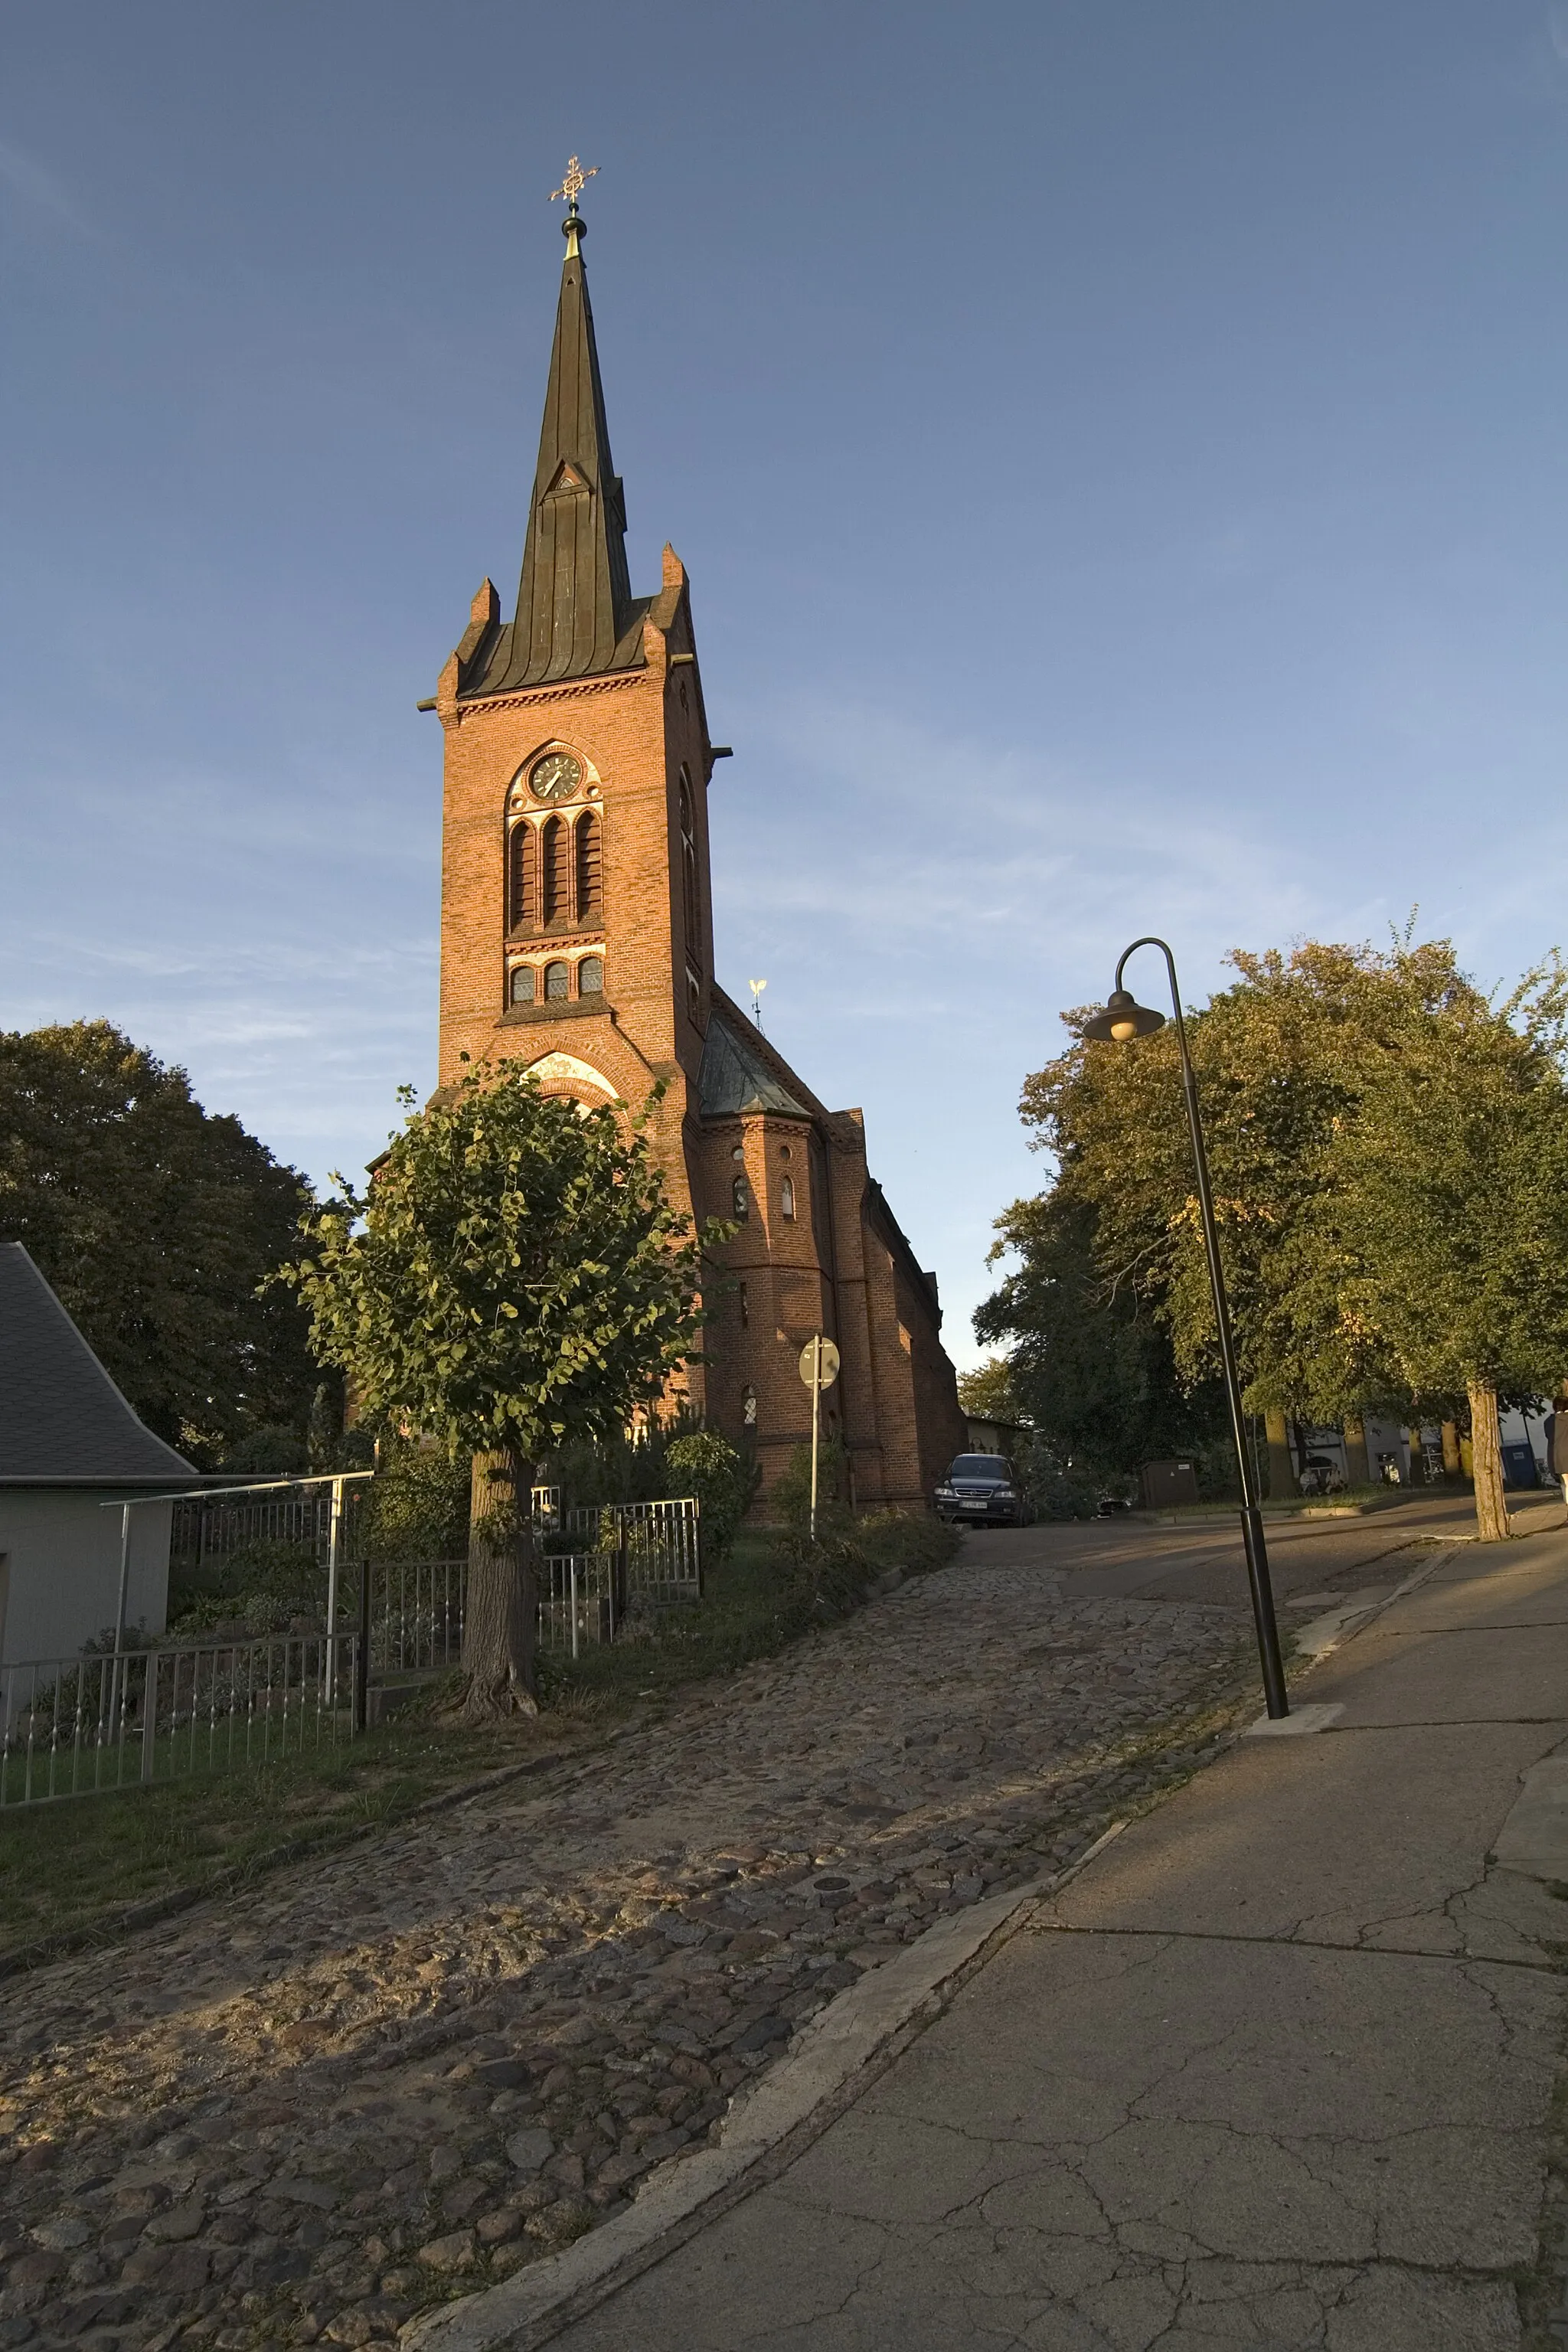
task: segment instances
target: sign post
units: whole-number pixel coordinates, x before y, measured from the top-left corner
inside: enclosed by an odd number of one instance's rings
[[[799,1361],[800,1377],[812,1391],[812,1431],[809,1540],[815,1545],[816,1534],[820,1426],[820,1402],[823,1390],[831,1386],[838,1375],[841,1359],[835,1342],[818,1334],[803,1349]]]

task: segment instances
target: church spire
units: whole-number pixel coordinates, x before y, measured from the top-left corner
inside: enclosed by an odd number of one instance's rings
[[[587,176],[573,157],[562,191],[569,205],[563,226],[567,243],[516,614],[504,674],[485,679],[485,692],[492,693],[609,670],[631,615],[622,483],[614,472],[592,314],[580,245],[586,229],[575,199]]]

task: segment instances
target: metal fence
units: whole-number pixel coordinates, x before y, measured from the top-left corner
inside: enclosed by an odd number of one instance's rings
[[[0,1808],[223,1771],[334,1744],[352,1736],[364,1711],[358,1635],[351,1633],[331,1641],[321,1634],[210,1642],[0,1666]]]
[[[678,1602],[701,1597],[700,1520],[698,1498],[685,1497],[646,1502],[582,1507],[559,1513],[559,1530],[574,1552],[616,1552],[625,1557],[624,1580],[628,1593],[640,1593],[658,1602]]]
[[[276,1481],[273,1492],[257,1488],[237,1489],[231,1500],[220,1490],[181,1496],[174,1504],[171,1535],[171,1564],[196,1570],[260,1543],[311,1549],[320,1565],[327,1565],[332,1549],[334,1511],[338,1514],[337,1551],[344,1560],[358,1558],[363,1549],[363,1523],[369,1482],[360,1483],[346,1473],[338,1480]]]
[[[226,1505],[221,1499],[175,1504],[186,1559],[216,1558],[259,1537],[316,1547],[324,1576],[320,1622],[297,1620],[290,1633],[237,1639],[233,1634],[0,1666],[0,1809],[221,1771],[351,1739],[377,1712],[371,1691],[457,1666],[461,1654],[468,1568],[467,1559],[404,1563],[355,1561],[345,1537],[346,1496],[338,1506],[335,1541],[330,1493]],[[613,1643],[630,1615],[696,1601],[701,1591],[699,1503],[693,1498],[561,1510],[558,1493],[539,1491],[539,1645],[549,1654],[579,1657],[585,1644]]]
[[[368,1609],[361,1592],[362,1624],[368,1624],[370,1676],[373,1682],[446,1669],[460,1661],[467,1584],[468,1560],[458,1559],[426,1562],[372,1563],[359,1571],[368,1589]]]
[[[540,1644],[546,1651],[579,1655],[584,1642],[613,1643],[628,1616],[647,1609],[693,1603],[701,1594],[696,1500],[595,1508],[561,1514],[559,1532],[588,1536],[590,1547],[552,1551],[548,1533],[538,1566]],[[362,1570],[361,1623],[368,1632],[371,1682],[450,1668],[460,1661],[468,1570],[466,1558],[432,1562],[375,1563]]]
[[[585,1643],[612,1643],[628,1612],[629,1598],[622,1557],[614,1550],[550,1556],[540,1563],[538,1635],[541,1650],[577,1658]]]

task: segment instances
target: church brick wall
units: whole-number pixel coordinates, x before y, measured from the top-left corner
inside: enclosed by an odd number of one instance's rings
[[[626,633],[618,608],[610,627],[603,604],[625,572],[607,448],[591,447],[603,394],[571,417],[548,402],[533,513],[552,499],[568,465],[578,549],[602,541],[596,567],[578,568],[573,593],[599,600],[584,619],[544,576],[560,524],[525,551],[524,580],[535,635],[504,632],[489,582],[475,599],[468,635],[443,671],[436,701],[445,735],[439,1076],[449,1086],[469,1060],[544,1063],[544,1082],[592,1102],[618,1097],[637,1110],[662,1083],[650,1136],[676,1204],[693,1218],[733,1218],[733,1181],[742,1177],[749,1212],[732,1239],[713,1248],[702,1362],[687,1369],[690,1401],[739,1444],[754,1445],[768,1489],[810,1434],[810,1394],[798,1374],[799,1351],[817,1329],[838,1344],[844,1370],[825,1399],[825,1428],[845,1437],[858,1504],[921,1505],[965,1436],[934,1299],[869,1179],[860,1113],[828,1113],[713,981],[708,787],[713,763],[683,567],[667,547],[659,592]],[[601,905],[593,921],[509,933],[508,796],[515,780],[554,746],[571,751],[585,770],[566,813],[592,805],[601,818]],[[714,1018],[742,1043],[765,1087],[796,1109],[704,1110],[700,1088],[706,1034]],[[508,955],[573,957],[587,950],[603,956],[603,995],[517,1008],[508,1004]],[[598,384],[585,289],[574,247],[565,272],[551,387],[557,385],[563,333],[579,337],[573,381]],[[583,646],[614,645],[616,667],[571,675]],[[680,837],[683,772],[693,835],[689,858]],[[795,1215],[784,1215],[784,1178],[795,1185]],[[690,936],[686,895],[695,887]]]

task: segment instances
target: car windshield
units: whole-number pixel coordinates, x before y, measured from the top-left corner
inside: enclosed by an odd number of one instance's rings
[[[956,1458],[952,1464],[949,1475],[954,1478],[963,1477],[1006,1482],[1010,1475],[1009,1465],[1004,1457],[985,1454],[972,1454]]]

